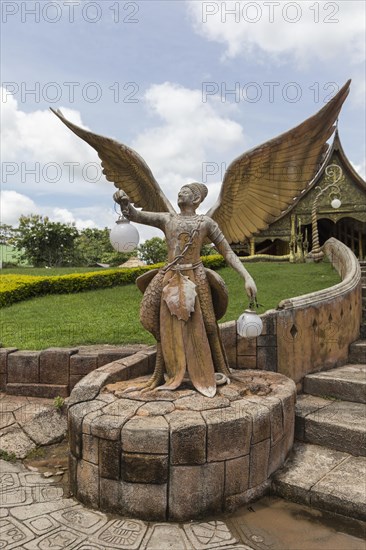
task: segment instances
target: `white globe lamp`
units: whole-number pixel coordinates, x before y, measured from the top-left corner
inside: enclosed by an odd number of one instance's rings
[[[342,204],[339,198],[335,198],[331,201],[331,205],[333,209],[338,209],[341,205]]]
[[[262,332],[263,328],[263,323],[260,317],[252,308],[257,301],[249,303],[249,308],[245,310],[243,314],[240,315],[237,321],[237,332],[241,337],[250,338],[255,338],[259,336]]]
[[[139,241],[139,235],[138,230],[134,226],[130,224],[129,220],[121,216],[116,222],[114,226],[110,232],[110,241],[113,247],[117,252],[126,253],[135,250],[138,245]]]

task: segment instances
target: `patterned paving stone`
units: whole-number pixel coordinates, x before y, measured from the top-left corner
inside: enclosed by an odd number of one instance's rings
[[[209,548],[212,549],[216,548],[219,550],[223,549],[230,544],[234,544],[238,541],[232,534],[227,526],[224,522],[213,520],[215,521],[189,524],[184,524],[184,529],[195,550],[205,550]]]
[[[104,525],[107,523],[107,519],[105,515],[101,513],[89,510],[81,506],[75,506],[70,509],[60,510],[50,516],[65,526],[69,526],[77,531],[90,535],[94,533]]]
[[[24,548],[25,543],[33,539],[35,535],[26,527],[22,523],[11,517],[8,517],[0,520],[0,548],[3,548],[7,550],[10,550],[14,548]]]
[[[51,532],[60,527],[59,523],[47,514],[47,515],[40,516],[24,521],[22,524],[26,526],[38,536],[44,535]]]
[[[148,530],[140,550],[194,550],[186,535],[180,526],[175,524],[155,524]]]
[[[16,488],[7,490],[3,492],[0,492],[0,508],[8,508],[13,507],[24,506],[29,504],[33,502],[31,488],[17,487]]]
[[[71,530],[72,529],[63,527],[53,532],[47,534],[24,545],[23,548],[27,550],[51,550],[49,549],[58,550],[65,549],[69,550],[74,549],[77,545],[85,540],[86,536]]]
[[[122,519],[118,519],[109,522],[95,537],[95,541],[100,544],[112,549],[137,550],[139,547],[147,529],[147,525],[143,522],[138,520]]]

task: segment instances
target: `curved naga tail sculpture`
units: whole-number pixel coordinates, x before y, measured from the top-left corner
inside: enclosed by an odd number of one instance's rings
[[[119,189],[114,196],[126,216],[133,221],[158,227],[165,233],[168,247],[168,264],[154,276],[150,274],[137,284],[145,291],[141,309],[141,322],[157,339],[157,360],[152,378],[142,389],[178,389],[187,371],[195,388],[207,397],[215,396],[217,379],[230,378],[230,372],[224,348],[220,339],[217,318],[223,314],[222,304],[227,304],[223,281],[205,270],[200,259],[200,249],[206,240],[213,242],[228,264],[238,272],[245,282],[245,292],[253,300],[257,292],[254,281],[231,249],[229,243],[243,241],[254,233],[264,229],[286,210],[316,175],[328,147],[326,142],[334,131],[335,123],[343,103],[349,92],[349,80],[331,101],[316,114],[291,130],[245,153],[232,162],[226,172],[218,201],[205,216],[197,215],[195,211],[207,194],[207,188],[202,184],[195,183],[183,186],[178,195],[180,214],[176,212],[164,194],[144,160],[132,149],[109,138],[103,137],[81,128],[68,121],[60,111],[53,111],[66,126],[95,149],[101,160],[104,175]],[[133,204],[143,209],[138,211]]]

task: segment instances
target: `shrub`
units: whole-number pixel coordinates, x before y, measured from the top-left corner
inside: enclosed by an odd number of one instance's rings
[[[0,307],[9,306],[14,303],[34,297],[50,294],[67,294],[80,292],[129,284],[134,282],[138,276],[152,269],[163,267],[163,263],[153,265],[131,268],[122,268],[99,272],[79,273],[57,276],[4,275],[0,277],[1,284],[0,297]],[[219,255],[213,255],[202,258],[203,264],[210,269],[216,269],[226,266],[225,261],[223,257]]]

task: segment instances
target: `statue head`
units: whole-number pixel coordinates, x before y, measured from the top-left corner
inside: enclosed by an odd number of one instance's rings
[[[195,182],[190,184],[184,185],[181,189],[178,195],[178,206],[188,201],[192,200],[193,205],[197,206],[207,197],[208,189],[204,184]],[[185,198],[184,190],[188,189],[191,193]]]

